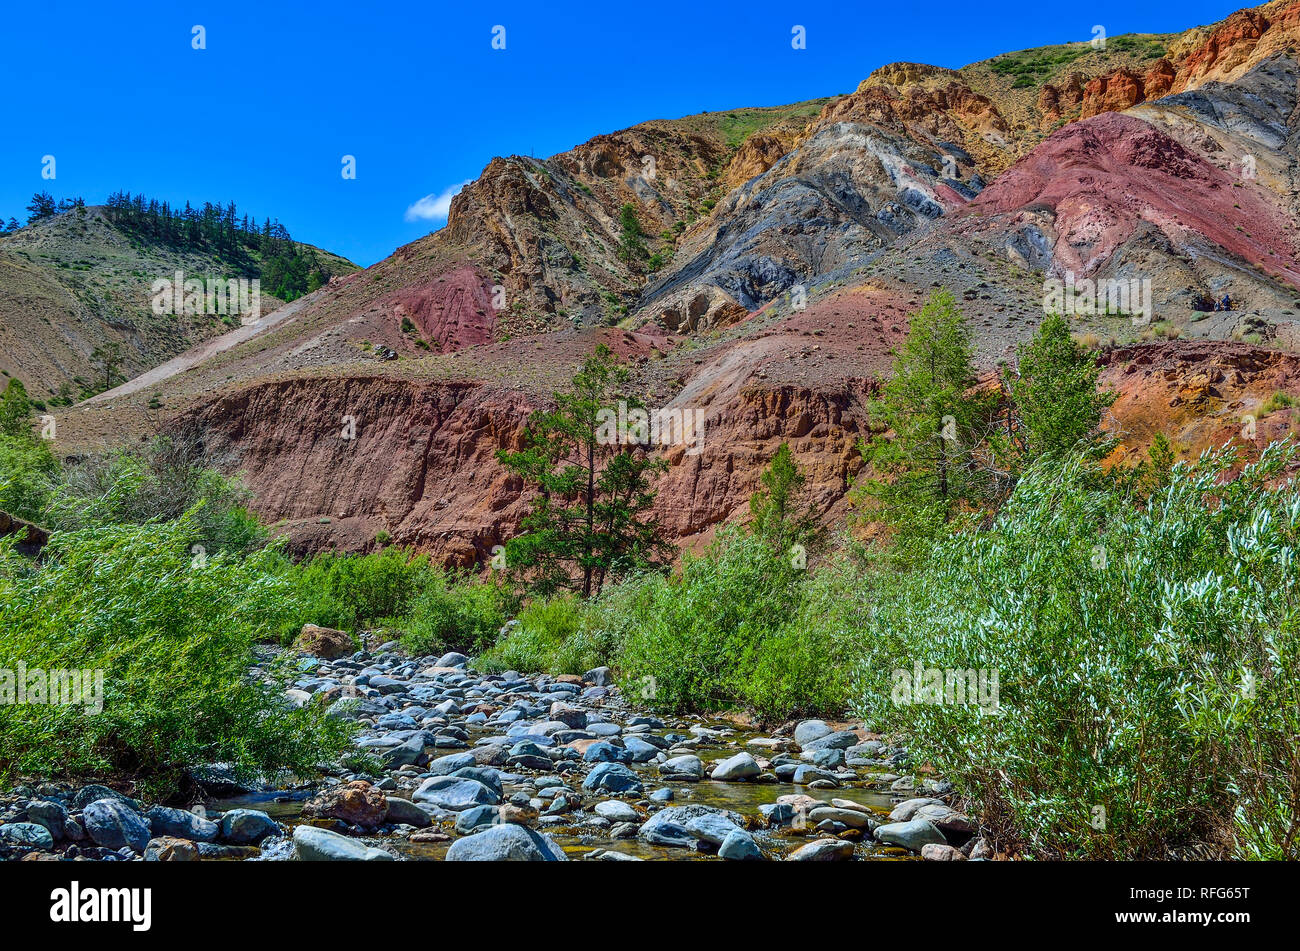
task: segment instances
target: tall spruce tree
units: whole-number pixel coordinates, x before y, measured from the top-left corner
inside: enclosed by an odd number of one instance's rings
[[[908,335],[895,353],[892,376],[868,407],[874,436],[862,444],[862,453],[874,473],[855,492],[855,501],[867,503],[867,519],[891,526],[898,541],[930,539],[964,509],[980,503],[983,493],[983,473],[974,453],[983,440],[992,405],[990,398],[974,391],[976,380],[970,336],[954,297],[946,291],[935,291],[922,309],[911,317]]]
[[[648,455],[641,446],[611,436],[610,419],[619,417],[621,401],[629,411],[642,405],[626,391],[628,372],[607,347],[600,345],[575,376],[570,391],[554,394],[556,409],[532,414],[526,427],[523,447],[519,452],[498,451],[499,462],[538,490],[521,525],[523,531],[504,546],[507,567],[536,593],[547,594],[566,589],[593,597],[611,576],[640,567],[664,563],[671,551],[658,520],[650,514],[655,494],[650,482],[667,464]]]

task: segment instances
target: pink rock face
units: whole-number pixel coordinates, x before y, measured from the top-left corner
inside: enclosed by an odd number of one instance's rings
[[[496,322],[491,286],[475,267],[466,265],[447,272],[428,284],[409,286],[381,300],[379,305],[389,311],[394,322],[399,324],[405,317],[413,323],[424,340],[444,353],[493,341]]]
[[[1031,206],[1046,206],[1055,212],[1058,238],[1054,252],[1054,269],[1086,275],[1105,262],[1145,221],[1159,228],[1176,248],[1210,242],[1300,287],[1300,274],[1291,240],[1294,227],[1284,212],[1252,189],[1233,187],[1238,180],[1146,122],[1128,115],[1108,113],[1065,127],[1006,172],[963,211],[960,227],[981,230],[998,227],[997,216],[1017,212]]]

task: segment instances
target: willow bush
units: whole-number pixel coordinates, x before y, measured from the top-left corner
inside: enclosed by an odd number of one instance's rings
[[[915,765],[930,763],[958,787],[1004,842],[1043,856],[1156,857],[1180,853],[1295,858],[1300,807],[1300,664],[1297,659],[1296,550],[1300,495],[1282,476],[1295,459],[1295,448],[1276,444],[1233,477],[1238,460],[1226,448],[1175,468],[1166,484],[1141,501],[1079,461],[1047,461],[1031,469],[990,527],[939,541],[921,567],[881,584],[869,613],[857,687],[857,711],[872,722],[906,737]],[[926,703],[896,692],[896,671],[916,671],[981,670],[998,673],[998,710],[970,702]]]

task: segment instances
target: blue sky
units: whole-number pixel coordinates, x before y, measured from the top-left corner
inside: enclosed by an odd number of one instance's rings
[[[7,89],[0,101],[0,215],[26,220],[22,209],[37,190],[100,204],[111,190],[141,191],[174,203],[235,200],[242,212],[279,218],[296,238],[329,248],[367,266],[444,222],[407,211],[435,214],[446,205],[436,197],[479,173],[493,155],[519,153],[546,156],[639,121],[752,105],[772,105],[850,91],[872,70],[887,61],[912,60],[954,67],[1009,50],[1089,38],[1096,23],[1109,34],[1174,31],[1222,19],[1239,4],[1204,0],[1098,0],[1087,5],[993,0],[976,3],[737,3],[686,2],[571,4],[557,2],[371,3],[356,0],[118,3],[47,0],[7,5],[0,37]],[[807,49],[791,49],[791,29],[806,27]],[[42,158],[55,155],[56,180],[41,179]],[[356,156],[356,179],[341,177],[343,155]],[[492,29],[505,26],[506,49],[492,50]],[[191,48],[195,24],[206,30],[206,50]]]

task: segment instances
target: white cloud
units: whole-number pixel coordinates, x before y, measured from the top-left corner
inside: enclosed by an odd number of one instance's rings
[[[439,194],[430,194],[425,196],[409,206],[405,213],[405,220],[411,222],[422,220],[445,220],[448,216],[451,200],[458,193],[471,182],[468,180],[446,188]]]

